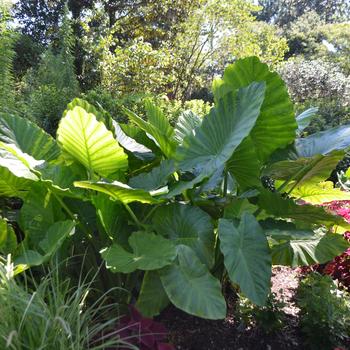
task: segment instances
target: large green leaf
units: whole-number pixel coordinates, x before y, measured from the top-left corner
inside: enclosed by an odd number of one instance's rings
[[[334,151],[343,150],[350,147],[350,125],[343,125],[324,131],[316,133],[304,138],[297,139],[295,143],[297,152],[300,157],[312,157],[315,155],[326,155]]]
[[[30,250],[25,250],[22,255],[15,260],[15,264],[24,264],[30,266],[37,266],[42,264],[48,261],[53,254],[60,248],[67,237],[74,234],[75,230],[75,222],[70,220],[62,221],[56,222],[49,227],[46,232],[44,237],[39,243],[37,248],[41,252]]]
[[[201,118],[197,115],[191,111],[188,110],[181,113],[177,121],[175,128],[175,140],[181,145],[185,137],[191,134],[193,134],[195,129],[200,126],[202,122],[202,118]]]
[[[231,281],[239,285],[241,290],[250,300],[258,305],[264,305],[270,289],[271,271],[271,257],[267,240],[264,232],[252,214],[248,213],[244,213],[238,227],[232,220],[222,219],[219,220],[219,227],[220,249],[224,256],[224,263],[229,275]]]
[[[154,155],[151,150],[142,144],[138,143],[137,141],[130,137],[125,133],[121,127],[117,122],[113,120],[113,124],[115,132],[116,138],[120,145],[125,149],[130,152],[136,157],[142,160],[150,160],[154,158]]]
[[[6,220],[0,217],[0,252],[5,255],[13,253],[17,246],[17,238],[12,226],[9,225]]]
[[[301,199],[308,203],[313,204],[322,204],[327,202],[343,200],[350,200],[350,193],[342,190],[338,188],[334,188],[333,182],[327,181],[329,182],[324,182],[317,184],[306,184],[302,186],[299,186],[293,189],[290,195],[298,199]]]
[[[169,299],[166,294],[160,279],[159,274],[155,271],[146,271],[143,280],[139,296],[136,305],[137,309],[141,312],[143,316],[148,317],[153,317],[159,314],[169,303]]]
[[[55,159],[60,155],[60,150],[54,139],[35,124],[26,119],[17,116],[0,114],[0,141],[9,144],[14,144],[25,153],[26,153],[38,160],[45,159],[43,160],[50,161]]]
[[[317,115],[318,109],[317,107],[311,107],[299,114],[296,118],[296,119],[298,126],[298,131],[300,132],[304,130],[309,125],[313,118]]]
[[[68,111],[73,110],[76,106],[83,108],[87,113],[91,113],[92,114],[96,117],[99,122],[103,122],[104,125],[112,132],[115,137],[116,133],[114,127],[114,122],[112,118],[107,111],[102,108],[97,102],[98,108],[91,104],[87,101],[79,98],[74,98],[67,106],[66,110],[62,113],[64,118],[68,112]]]
[[[350,224],[345,221],[342,217],[334,215],[326,211],[324,207],[319,207],[306,204],[304,205],[299,205],[294,202],[294,200],[282,198],[280,194],[267,191],[262,191],[259,197],[259,201],[258,203],[261,209],[264,209],[267,213],[280,218],[284,218],[293,219],[305,224],[312,225],[310,224],[324,225],[327,227],[335,226],[337,230],[341,229],[346,230],[350,230]]]
[[[101,251],[102,256],[106,262],[107,268],[110,268],[114,272],[130,273],[138,269],[143,270],[155,270],[170,264],[176,257],[176,251],[175,246],[171,241],[153,233],[139,232],[134,232],[129,239],[129,243],[134,252],[131,253],[127,251],[119,245],[115,244]]]
[[[322,155],[318,155],[308,158],[302,157],[295,160],[288,160],[276,162],[264,170],[264,174],[278,180],[284,180],[293,179],[299,186],[305,183],[310,183],[308,182],[316,183],[327,180],[338,163],[342,159],[345,154],[341,151],[336,151],[326,156]]]
[[[178,262],[159,271],[160,277],[164,288],[171,302],[180,309],[190,314],[200,317],[210,319],[222,319],[226,317],[226,305],[225,300],[221,292],[221,286],[219,281],[210,274],[206,266],[200,262],[196,255],[190,247],[183,245],[178,246]]]
[[[0,166],[0,196],[9,197],[15,197],[24,198],[28,192],[33,181],[33,180],[22,177],[17,177],[11,172],[6,168]],[[25,171],[25,175],[27,174],[32,177],[32,173]]]
[[[238,147],[236,151],[227,163],[226,169],[233,175],[235,179],[241,187],[243,191],[244,190],[251,187],[261,187],[260,175],[262,164],[258,158],[256,152],[254,144],[251,137],[247,137]]]
[[[135,189],[123,183],[116,181],[111,183],[103,182],[79,181],[74,183],[75,186],[81,188],[89,189],[104,193],[108,195],[114,199],[126,204],[133,202],[150,203],[158,203],[161,201],[159,199],[152,197],[153,193],[140,189]]]
[[[160,109],[154,105],[148,100],[145,105],[148,119],[148,123],[133,112],[125,108],[124,110],[130,120],[147,133],[150,138],[155,141],[165,156],[168,158],[172,157],[175,151],[176,147],[176,143],[174,139],[174,131],[169,122]]]
[[[214,247],[215,241],[213,224],[212,224],[210,216],[199,208],[184,204],[175,203],[158,208],[155,213],[153,219],[153,226],[156,231],[172,240],[177,244],[187,245],[192,248],[202,262],[211,268],[213,264]]]
[[[101,224],[109,237],[115,239],[118,235],[118,234],[122,229],[122,225],[124,224],[125,212],[123,206],[119,202],[110,200],[108,195],[103,193],[99,193],[98,195],[92,197],[92,202],[96,209],[97,214]]]
[[[98,122],[94,115],[86,112],[82,107],[76,107],[72,110],[68,111],[65,117],[61,121],[57,133],[58,140],[63,150],[83,165],[90,171],[106,177],[115,173],[126,170],[128,165],[127,160],[127,156],[114,138],[112,132],[108,130],[102,122]]]
[[[16,145],[12,144],[5,144],[0,141],[0,166],[8,169],[11,173],[17,177],[26,178],[37,182],[38,178],[35,172],[35,167],[41,165],[45,161],[39,161],[27,154],[22,152]]]
[[[143,189],[149,191],[155,190],[166,185],[167,184],[167,180],[170,175],[174,173],[175,169],[174,160],[164,160],[159,166],[154,168],[148,173],[142,173],[134,177],[129,180],[129,185],[134,188]]]
[[[223,80],[217,79],[214,83],[214,94],[217,99],[231,90],[235,90],[247,86],[253,82],[266,82],[266,89],[264,101],[261,107],[260,115],[250,135],[252,141],[259,159],[263,162],[278,148],[282,148],[294,141],[297,126],[291,101],[288,94],[285,84],[278,74],[270,71],[267,65],[260,62],[257,57],[249,57],[244,59],[238,60],[233,64],[228,66],[225,70]]]
[[[272,247],[272,255],[273,263],[277,265],[285,265],[294,267],[298,266],[325,263],[331,260],[335,257],[343,253],[350,245],[341,235],[331,233],[321,236],[316,235],[310,239],[288,240]]]
[[[196,133],[188,135],[184,140],[182,145],[178,149],[177,157],[179,161],[179,166],[182,171],[191,170],[195,168],[200,170],[201,174],[198,178],[198,182],[202,180],[206,176],[210,176],[220,167],[228,161],[234,151],[251,131],[254,126],[260,112],[260,108],[264,98],[265,88],[265,83],[253,83],[249,86],[241,89],[236,92],[231,92],[227,94],[219,100],[216,107],[211,109],[210,114],[204,118],[201,126],[196,129]]]
[[[22,230],[25,234],[26,241],[31,245],[36,246],[45,236],[47,229],[57,221],[65,219],[60,205],[50,191],[49,191],[39,183],[35,183],[26,197],[23,205],[20,211],[19,223]]]

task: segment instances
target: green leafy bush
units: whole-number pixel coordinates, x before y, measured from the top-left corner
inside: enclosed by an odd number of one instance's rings
[[[277,300],[275,293],[271,293],[268,297],[265,306],[259,307],[251,303],[248,299],[243,297],[239,297],[239,301],[236,308],[237,316],[238,319],[245,327],[250,326],[256,326],[260,328],[264,333],[268,334],[276,332],[281,330],[284,325],[285,314],[282,309],[285,305],[284,301]]]
[[[302,280],[297,293],[297,303],[301,310],[300,314],[302,331],[305,334],[307,343],[310,349],[320,349],[324,350],[345,345],[349,341],[350,329],[350,296],[344,291],[340,291],[330,276],[323,276],[317,273],[312,273]]]
[[[102,259],[107,267],[101,270],[101,283],[106,289],[121,284],[137,297],[136,307],[146,316],[156,315],[170,302],[187,313],[210,319],[225,318],[226,303],[221,291],[221,283],[227,275],[253,303],[263,307],[270,293],[271,264],[298,266],[325,262],[346,250],[349,245],[339,233],[350,228],[344,219],[326,211],[319,204],[330,199],[349,198],[349,194],[322,184],[349,145],[350,128],[345,126],[296,140],[297,122],[283,80],[255,57],[238,60],[227,68],[222,79],[215,79],[214,86],[215,105],[203,119],[192,113],[184,113],[173,128],[160,108],[149,100],[145,102],[146,119],[123,107],[123,113],[131,120],[129,124],[117,123],[106,110],[76,98],[68,106],[60,122],[55,140],[35,125],[21,118],[7,115],[0,115],[0,196],[19,197],[24,201],[18,213],[19,221],[15,224],[18,245],[13,251],[16,266],[28,267],[44,264],[54,256],[62,258],[74,252],[89,251],[91,268],[100,266]],[[264,172],[276,182],[276,193],[263,189],[260,179]],[[299,198],[309,203],[300,206]],[[6,224],[12,226],[13,222],[8,218]]]

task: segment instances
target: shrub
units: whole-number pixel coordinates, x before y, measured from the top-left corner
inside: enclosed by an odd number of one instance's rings
[[[248,299],[241,296],[239,298],[239,302],[236,309],[238,319],[245,327],[250,326],[256,326],[260,329],[267,334],[274,333],[280,331],[284,325],[284,321],[285,315],[282,309],[285,305],[284,300],[277,300],[275,293],[270,293],[267,299],[266,305],[262,307],[257,306],[251,303]]]
[[[349,340],[350,328],[350,296],[345,292],[339,291],[333,280],[328,276],[323,276],[317,273],[312,273],[302,280],[297,293],[297,303],[301,310],[300,314],[302,330],[306,337],[306,341],[310,349],[329,349],[342,346]]]
[[[318,118],[314,120],[306,131],[312,133],[332,127],[348,123],[350,119],[350,77],[346,76],[340,68],[336,64],[319,59],[306,61],[306,60],[289,59],[279,70],[287,85],[292,98],[296,105],[297,113],[311,107],[318,107]]]

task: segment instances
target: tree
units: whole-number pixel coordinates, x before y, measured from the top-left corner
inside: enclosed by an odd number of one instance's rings
[[[15,5],[13,11],[14,16],[20,25],[22,33],[30,36],[35,42],[39,42],[46,46],[50,43],[58,38],[59,26],[65,2],[64,0],[19,0]]]
[[[0,89],[0,110],[5,110],[14,106],[14,89],[13,66],[13,59],[15,54],[13,49],[15,38],[13,31],[9,28],[8,23],[11,18],[9,12],[10,6],[8,3],[1,1],[0,4],[0,82],[1,80]]]
[[[258,3],[262,8],[257,14],[258,19],[281,26],[289,25],[289,24],[297,19],[305,13],[312,10],[319,14],[322,20],[328,23],[331,23],[337,21],[348,20],[350,13],[350,3],[346,0],[258,0]]]
[[[31,71],[25,76],[26,84],[24,92],[25,99],[30,108],[27,114],[33,118],[44,127],[47,132],[54,134],[59,120],[68,103],[79,93],[78,83],[75,72],[73,51],[74,39],[70,20],[68,18],[68,8],[65,8],[62,24],[59,32],[58,39],[54,47],[52,43],[44,53],[37,69]]]

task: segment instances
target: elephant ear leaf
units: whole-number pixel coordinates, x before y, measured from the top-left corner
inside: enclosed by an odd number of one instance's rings
[[[197,182],[201,181],[205,177],[210,177],[216,170],[227,162],[235,150],[249,134],[254,126],[260,113],[260,108],[264,99],[265,89],[265,83],[252,83],[252,84],[237,91],[228,93],[217,102],[216,107],[211,109],[210,114],[204,118],[202,124],[196,128],[196,132],[188,135],[183,141],[182,145],[178,148],[177,157],[180,169],[186,171],[197,169],[201,170],[201,176]]]
[[[307,184],[294,188],[290,193],[291,196],[304,201],[311,204],[318,205],[328,202],[346,200],[350,201],[350,193],[346,191],[342,191],[341,189],[333,187],[333,182],[327,181],[322,183],[314,184]]]
[[[182,112],[179,117],[175,127],[175,138],[178,143],[181,144],[186,136],[193,134],[195,129],[200,126],[202,122],[202,118],[201,118],[190,110],[189,110]]]
[[[75,187],[83,188],[93,190],[104,193],[108,195],[113,199],[121,202],[127,204],[133,202],[138,202],[151,204],[155,203],[159,203],[161,200],[152,196],[158,194],[158,191],[153,191],[151,192],[140,189],[131,188],[131,187],[123,183],[116,181],[110,183],[104,182],[78,181],[73,183]]]
[[[294,267],[299,266],[306,266],[314,264],[321,264],[330,261],[335,257],[342,254],[350,245],[340,234],[328,233],[320,236],[314,234],[314,237],[303,239],[288,239],[272,246],[272,259],[274,264],[279,265],[285,265]]]
[[[199,317],[210,319],[222,319],[226,317],[226,305],[225,300],[221,292],[221,286],[219,280],[213,277],[205,265],[200,262],[196,255],[190,247],[181,244],[178,248],[178,262],[166,267],[159,272],[164,289],[171,302],[180,309],[186,312]]]
[[[160,207],[156,210],[152,220],[154,229],[159,233],[167,237],[176,243],[177,245],[182,244],[191,247],[203,264],[206,264],[208,268],[212,267],[214,260],[214,247],[215,243],[214,228],[210,216],[199,208],[185,204],[174,203],[169,205]]]
[[[282,148],[294,141],[296,134],[297,125],[294,114],[293,106],[288,94],[285,84],[281,78],[277,73],[269,71],[268,66],[260,61],[257,57],[249,57],[244,59],[239,60],[225,69],[224,75],[222,83],[230,90],[234,91],[240,88],[248,86],[253,82],[266,82],[266,90],[263,103],[261,107],[259,118],[250,135],[254,143],[259,159],[265,162],[271,154],[278,148]],[[214,87],[214,95],[219,98],[221,93]]]
[[[153,317],[159,314],[169,303],[169,299],[166,294],[157,271],[146,271],[143,280],[139,296],[137,302],[136,306],[139,311],[146,317]]]
[[[32,157],[24,153],[17,148],[15,144],[5,144],[0,141],[0,196],[12,197],[14,196],[24,198],[33,183],[39,180],[38,176],[34,173],[34,168],[42,163],[42,162],[36,160]]]
[[[304,138],[300,138],[296,140],[295,144],[297,153],[299,157],[312,157],[316,155],[327,155],[335,151],[340,151],[345,149],[350,146],[350,125],[344,125],[336,127],[320,132],[316,133]]]
[[[232,220],[220,219],[219,224],[220,249],[224,256],[224,263],[232,282],[237,283],[240,287],[242,292],[253,302],[258,305],[264,305],[270,289],[271,269],[271,257],[266,236],[263,230],[252,214],[248,213],[244,213],[238,227]]]
[[[130,273],[138,269],[147,271],[150,270],[155,270],[170,264],[176,257],[176,251],[175,246],[171,241],[153,233],[139,232],[134,232],[129,239],[129,243],[133,251],[132,253],[127,251],[119,245],[115,244],[108,248],[101,251],[102,256],[106,262],[107,267],[112,269],[115,272]]]
[[[75,222],[70,220],[65,221],[60,221],[56,222],[50,226],[47,230],[45,237],[40,241],[38,247],[40,250],[40,252],[33,250],[25,250],[22,255],[15,259],[15,263],[18,265],[37,266],[42,264],[48,261],[53,254],[60,248],[66,238],[71,235],[75,234]]]
[[[86,112],[83,108],[76,106],[73,110],[69,110],[65,116],[61,121],[57,133],[57,137],[62,149],[76,160],[87,168],[90,173],[95,173],[103,177],[107,177],[120,171],[125,171],[128,165],[127,156],[122,148],[113,136],[112,132],[107,129],[103,123],[98,121],[94,115]]]
[[[151,101],[147,100],[145,104],[146,113],[148,118],[148,123],[133,112],[125,108],[124,107],[124,111],[130,120],[140,128],[146,132],[148,137],[154,141],[158,146],[165,156],[168,158],[172,157],[175,152],[176,146],[176,142],[174,138],[174,131],[169,122],[159,107],[155,106]]]
[[[294,141],[296,134],[297,125],[294,114],[292,103],[290,99],[285,85],[283,81],[277,73],[269,71],[268,66],[259,61],[258,57],[251,57],[242,59],[227,67],[224,73],[223,79],[215,79],[213,87],[216,100],[223,97],[230,91],[234,91],[240,88],[248,86],[253,82],[266,82],[266,90],[263,103],[261,107],[259,116],[255,125],[250,134],[232,156],[228,169],[235,177],[241,186],[246,187],[257,186],[261,167],[268,159],[273,152],[279,148],[283,148]]]
[[[0,217],[0,252],[5,255],[10,254],[14,252],[17,246],[17,238],[15,233],[11,225],[8,224],[6,220]]]
[[[318,108],[316,107],[311,107],[299,114],[296,118],[296,119],[298,126],[298,130],[300,134],[304,129],[308,127],[312,120],[312,119],[316,117],[318,110]]]
[[[35,124],[26,119],[17,116],[5,114],[0,114],[0,141],[7,144],[12,144],[14,145],[23,152],[28,154],[38,160],[50,161],[55,159],[60,155],[60,150],[55,140],[48,134]]]

